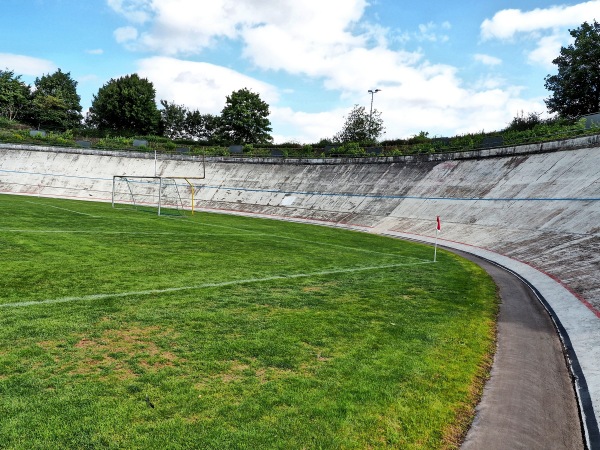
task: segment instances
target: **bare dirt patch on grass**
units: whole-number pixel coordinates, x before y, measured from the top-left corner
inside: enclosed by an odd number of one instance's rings
[[[173,353],[159,346],[156,341],[165,337],[171,339],[175,338],[173,331],[162,329],[157,326],[146,327],[138,326],[131,326],[126,328],[112,329],[106,329],[98,336],[75,336],[79,339],[75,344],[69,345],[64,341],[42,341],[37,344],[46,350],[59,366],[61,371],[65,371],[73,375],[99,375],[103,377],[112,376],[122,379],[130,379],[138,377],[143,370],[160,370],[167,367],[172,367],[183,360]],[[73,342],[72,336],[67,342]]]

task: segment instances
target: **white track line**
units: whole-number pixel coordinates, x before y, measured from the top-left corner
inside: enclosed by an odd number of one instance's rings
[[[75,297],[66,297],[36,301],[30,301],[0,304],[0,308],[11,308],[72,302],[109,299],[110,298],[121,298],[125,297],[151,295],[176,292],[188,290],[197,290],[216,287],[223,287],[236,285],[257,283],[280,280],[305,278],[373,270],[380,270],[427,264],[433,264],[433,261],[401,264],[394,264],[353,268],[345,268],[333,269],[316,272],[285,275],[277,275],[261,278],[253,278],[213,283],[207,283],[199,285],[148,290],[117,293],[98,294]]]

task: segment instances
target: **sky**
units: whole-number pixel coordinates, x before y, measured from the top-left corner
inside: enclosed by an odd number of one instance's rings
[[[12,70],[30,85],[41,75],[54,73],[59,67],[76,81],[84,113],[101,87],[111,80],[134,72],[154,83],[157,102],[164,100],[206,113],[219,114],[231,92],[247,87],[269,104],[274,142],[314,143],[337,134],[355,104],[380,111],[386,130],[381,139],[407,138],[424,131],[433,137],[502,129],[519,113],[546,112],[544,101],[550,94],[544,87],[544,78],[557,72],[551,61],[559,55],[560,48],[573,42],[568,30],[600,18],[600,0],[585,1],[501,0],[426,0],[419,2],[400,0],[0,0],[0,70]]]

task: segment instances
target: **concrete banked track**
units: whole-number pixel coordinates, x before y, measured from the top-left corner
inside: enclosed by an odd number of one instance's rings
[[[538,291],[554,318],[565,342],[574,372],[588,446],[599,447],[598,424],[600,417],[600,135],[556,142],[444,155],[424,155],[412,158],[283,160],[266,158],[242,161],[231,158],[206,159],[206,180],[198,183],[196,208],[315,222],[428,241],[434,236],[436,215],[442,219],[441,243],[482,256],[515,271]],[[91,200],[110,201],[113,175],[153,175],[174,176],[197,176],[202,173],[200,159],[181,156],[155,160],[153,155],[130,153],[36,147],[2,144],[0,148],[0,192]]]

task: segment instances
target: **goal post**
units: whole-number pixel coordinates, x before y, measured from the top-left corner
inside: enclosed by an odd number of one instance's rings
[[[204,179],[204,175],[203,177],[168,177],[169,179],[174,180],[184,180],[187,184],[189,188],[191,196],[191,200],[190,205],[191,213],[193,216],[195,209],[195,202],[196,186],[189,180],[197,180]]]
[[[203,179],[203,177],[171,176],[164,176],[114,175],[113,179],[111,200],[113,208],[123,206],[138,209],[156,210],[158,215],[165,214],[166,211],[182,214],[186,211],[191,211],[192,216],[195,211],[196,194],[197,190],[193,181]]]

